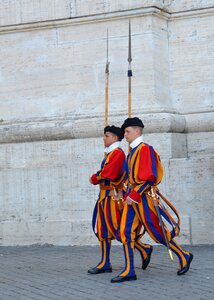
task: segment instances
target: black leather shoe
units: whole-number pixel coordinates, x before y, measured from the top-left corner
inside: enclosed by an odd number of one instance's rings
[[[112,272],[112,268],[102,269],[94,267],[95,268],[90,268],[88,271],[89,274],[94,274],[107,273],[111,273]]]
[[[111,279],[111,283],[117,283],[127,281],[137,280],[137,276],[135,275],[131,276],[118,276],[114,278]]]
[[[150,251],[146,259],[143,261],[142,265],[142,269],[145,270],[148,266],[150,262],[151,256],[153,249],[153,248],[151,245]]]
[[[177,275],[182,275],[186,273],[188,271],[190,267],[190,265],[193,259],[193,254],[190,253],[190,256],[188,261],[185,267],[184,267],[177,272]]]

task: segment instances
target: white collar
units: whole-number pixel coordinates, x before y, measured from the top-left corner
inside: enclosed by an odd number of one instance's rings
[[[118,141],[116,142],[115,142],[108,147],[107,146],[104,150],[104,152],[108,154],[115,149],[120,146],[120,142]]]
[[[143,142],[143,138],[144,137],[140,136],[134,140],[130,145],[130,146],[132,149],[136,147],[141,143]]]

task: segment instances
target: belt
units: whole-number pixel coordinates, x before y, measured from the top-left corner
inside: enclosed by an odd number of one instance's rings
[[[100,190],[113,190],[113,187],[105,186],[100,186]]]
[[[100,185],[100,190],[113,190],[114,188],[118,189],[122,189],[123,187],[123,185],[115,186],[116,187],[112,186],[106,186]]]

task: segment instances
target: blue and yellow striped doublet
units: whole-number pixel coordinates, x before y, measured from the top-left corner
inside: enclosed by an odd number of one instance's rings
[[[158,155],[152,146],[142,143],[137,146],[138,147],[133,148],[128,156],[129,179],[128,190],[128,195],[133,201],[131,205],[125,204],[120,225],[120,235],[123,245],[128,245],[133,249],[135,246],[136,236],[139,226],[143,226],[146,231],[155,242],[166,245],[162,229],[160,225],[157,213],[153,203],[150,198],[148,192],[151,186],[157,185],[161,180],[163,176],[163,169]],[[165,229],[171,249],[177,256],[180,264],[180,268],[182,268],[186,265],[190,255],[190,253],[182,249],[174,239],[174,237],[178,235],[179,231],[179,224],[175,222],[164,207],[160,205],[160,211],[162,216],[165,221]],[[126,255],[131,252],[125,251],[125,258],[131,260],[126,262],[126,266],[133,266],[133,257]],[[125,268],[119,276],[133,276],[133,270],[128,270],[128,274],[125,266]],[[172,227],[170,231],[166,225],[167,221]]]

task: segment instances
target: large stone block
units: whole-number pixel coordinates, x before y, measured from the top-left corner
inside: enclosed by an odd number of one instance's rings
[[[98,169],[103,156],[103,144],[102,140],[104,117],[106,47],[106,31],[109,30],[109,51],[110,69],[109,92],[109,123],[120,125],[127,116],[127,78],[128,20],[131,19],[132,29],[132,66],[133,70],[132,85],[132,114],[141,117],[145,124],[144,141],[153,145],[161,156],[165,172],[165,176],[160,186],[161,190],[177,208],[181,216],[181,234],[179,238],[180,243],[214,243],[213,233],[206,229],[213,227],[213,132],[214,128],[213,107],[213,46],[212,41],[213,9],[209,8],[211,1],[119,1],[83,1],[79,0],[57,1],[31,1],[25,0],[20,7],[17,1],[3,1],[0,5],[0,45],[1,49],[0,70],[1,107],[0,112],[0,237],[1,245],[31,244],[35,243],[72,244],[89,244],[97,243],[91,228],[91,217],[99,189],[89,184],[88,177]],[[127,145],[123,141],[123,145],[127,153]]]
[[[165,159],[178,158],[187,157],[187,151],[186,136],[185,134],[177,133],[156,133],[152,134],[145,134],[144,137],[144,141],[147,143],[151,144],[158,152],[161,158],[161,159]]]
[[[183,159],[171,159],[169,162],[168,172],[166,172],[166,183],[168,187],[166,194],[174,203],[181,215],[186,215],[190,217],[191,238],[193,244],[202,243],[208,243],[212,244],[214,241],[214,235],[208,230],[204,230],[214,226],[213,217],[214,210],[213,205],[213,199],[214,189],[213,185],[214,179],[214,156],[202,157],[195,157]]]
[[[37,22],[51,20],[66,18],[70,17],[70,0],[24,0],[20,1],[12,0],[5,0],[0,2],[0,26],[4,26],[11,25],[28,23],[33,22]]]
[[[102,153],[97,153],[100,146],[100,141],[93,139],[87,139],[87,151],[85,151],[86,144],[86,140],[76,140],[71,140],[51,142],[44,142],[13,144],[6,144],[1,146],[0,191],[1,206],[2,208],[0,215],[1,223],[1,241],[3,245],[10,244],[52,243],[55,244],[79,244],[89,241],[92,234],[91,218],[94,205],[97,198],[98,190],[90,186],[89,180],[89,176],[99,168],[99,164],[96,158],[102,159]]]
[[[190,133],[187,135],[188,153],[188,157],[200,156],[204,157],[208,157],[213,155],[214,153],[214,132],[197,132],[195,133]]]
[[[26,244],[33,243],[33,233],[36,243],[71,244],[91,243],[96,241],[89,225],[92,215],[93,208],[98,194],[98,188],[90,185],[88,179],[91,174],[99,169],[99,165],[103,155],[102,139],[79,139],[59,141],[10,144],[1,144],[0,194],[1,204],[1,236],[2,244]],[[212,198],[210,196],[213,177],[213,159],[207,158],[176,158],[164,157],[163,161],[165,177],[160,187],[161,191],[169,198],[181,214],[181,234],[179,239],[180,243],[199,243],[198,232],[202,233],[205,227],[211,225],[212,221],[211,217],[213,213]],[[146,140],[153,144],[157,143],[155,147],[161,152],[162,146],[158,148],[157,137],[151,135],[144,136]],[[204,243],[213,243],[213,236],[204,234],[199,240]],[[206,205],[203,204],[203,199],[206,199]],[[83,235],[77,233],[84,230]],[[175,138],[179,141],[179,134]],[[87,144],[87,152],[84,150]],[[15,234],[18,229],[19,234]],[[198,186],[202,187],[196,190]]]
[[[169,22],[169,43],[170,51],[169,55],[171,79],[172,98],[174,105],[181,113],[206,112],[213,111],[213,78],[214,80],[213,67],[214,63],[213,40],[207,37],[212,36],[213,18],[213,14],[211,10],[210,14],[206,14],[196,17],[178,18]]]
[[[1,36],[0,44],[3,51],[0,59],[2,68],[0,86],[2,93],[2,106],[0,118],[5,121],[31,120],[36,118],[61,117],[79,115],[84,111],[85,115],[90,116],[103,114],[104,106],[105,77],[104,75],[106,55],[106,30],[109,29],[109,56],[110,66],[109,89],[109,114],[113,114],[120,109],[124,115],[127,110],[127,73],[128,19],[119,19],[108,21],[71,24],[66,26],[62,26],[31,31],[13,32]],[[143,16],[138,16],[132,19],[133,72],[132,88],[133,98],[133,113],[138,112],[140,107],[141,112],[172,111],[169,95],[167,51],[167,24],[165,20],[158,16],[150,14]]]
[[[202,0],[204,1],[198,0],[182,0],[178,1],[172,0],[171,0],[162,1],[165,3],[165,8],[171,12],[178,12],[187,11],[191,12],[191,11],[203,9],[211,7],[212,9],[213,5],[213,0]]]

